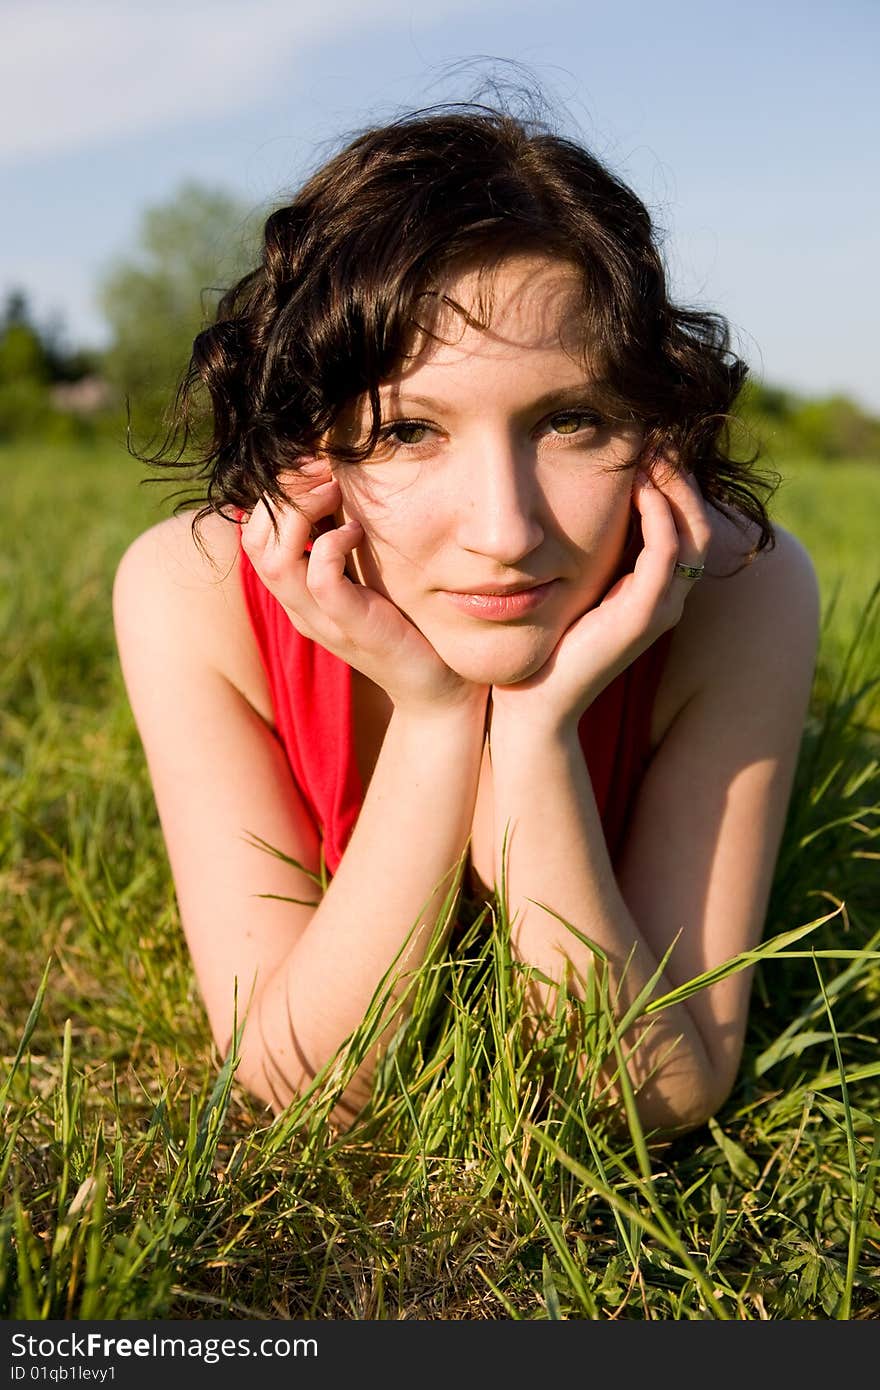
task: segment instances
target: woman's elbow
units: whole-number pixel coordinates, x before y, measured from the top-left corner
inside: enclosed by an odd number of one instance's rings
[[[274,1120],[283,1117],[295,1106],[303,1105],[302,1118],[306,1122],[309,1112],[320,1113],[327,1124],[337,1133],[344,1133],[351,1129],[362,1113],[365,1102],[363,1097],[354,1093],[335,1094],[339,1087],[328,1081],[326,1088],[314,1077],[304,1073],[297,1084],[293,1084],[290,1077],[283,1075],[264,1053],[254,1050],[240,1056],[235,1072],[236,1080],[250,1096],[270,1110]],[[332,1087],[333,1092],[332,1101],[329,1093]]]
[[[732,1091],[737,1076],[718,1072],[695,1081],[690,1085],[665,1091],[658,1088],[646,1089],[635,1095],[636,1107],[640,1124],[646,1132],[656,1133],[664,1138],[677,1137],[703,1127],[723,1107]]]

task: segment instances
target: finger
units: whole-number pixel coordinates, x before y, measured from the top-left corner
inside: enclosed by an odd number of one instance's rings
[[[660,485],[671,511],[679,539],[678,551],[670,580],[671,591],[685,597],[693,584],[700,576],[706,561],[712,537],[712,529],[705,501],[693,474],[681,472],[666,476]],[[687,573],[690,569],[697,573]]]
[[[262,498],[260,498],[250,513],[242,517],[241,540],[242,547],[252,560],[261,553],[272,527],[271,518]]]
[[[305,546],[308,536],[308,524],[293,508],[276,506],[272,508],[265,498],[261,497],[242,533],[242,546],[262,581],[280,599],[279,586],[292,579],[296,581],[298,569],[303,568],[299,580],[304,583],[304,560]]]
[[[681,563],[698,566],[704,562],[712,536],[712,525],[709,520],[709,512],[693,473],[671,473],[659,480],[653,477],[653,481],[668,501],[678,535],[678,559]]]
[[[303,635],[315,638],[313,621],[317,615],[314,604],[307,590],[305,580],[305,558],[291,562],[288,555],[285,563],[279,551],[270,515],[264,502],[260,498],[242,532],[242,546],[259,579],[282,606],[293,624]]]
[[[309,538],[314,536],[315,526],[320,519],[331,516],[341,504],[341,492],[338,484],[325,469],[323,475],[313,479],[297,475],[293,482],[284,481],[289,505],[287,509],[295,514],[290,518],[286,544],[297,545],[303,528],[296,526],[296,517],[302,518],[306,523],[304,550]]]
[[[360,523],[353,519],[342,527],[318,538],[313,547],[308,577],[309,589],[324,615],[360,650],[387,657],[399,644],[410,640],[415,630],[404,614],[381,593],[365,585],[350,580],[345,573],[346,563],[364,538],[364,531]]]
[[[675,570],[677,565],[693,567],[701,573],[711,536],[711,529],[703,500],[695,481],[690,477],[666,475],[662,488],[640,470],[633,488],[633,501],[640,515],[644,545],[634,567],[627,598],[654,612],[656,621],[666,628],[678,622],[695,579]]]
[[[338,490],[335,484],[314,489],[307,502],[303,496],[299,506],[285,505],[275,510],[275,527],[263,498],[242,533],[242,544],[259,578],[282,606],[296,629],[314,640],[325,641],[325,624],[320,610],[308,588],[309,553],[307,549],[311,519],[336,508],[339,500]]]
[[[369,605],[370,590],[350,579],[346,573],[346,562],[364,537],[363,527],[357,520],[351,519],[342,526],[319,535],[313,542],[306,580],[310,594],[324,613],[341,627],[347,629],[362,620]]]
[[[633,501],[640,516],[643,544],[633,569],[633,594],[646,603],[656,605],[660,603],[668,591],[674,567],[679,555],[679,538],[673,514],[662,491],[654,485],[647,475],[639,471],[633,486]]]
[[[242,544],[266,584],[281,598],[274,587],[289,580],[300,590],[304,587],[307,562],[307,547],[315,525],[323,516],[332,515],[340,503],[339,484],[331,480],[310,488],[300,487],[288,504],[275,505],[270,514],[266,499],[261,499],[242,535]]]
[[[313,456],[306,459],[295,468],[285,469],[279,474],[279,478],[295,487],[300,480],[308,480],[308,486],[315,485],[332,477],[332,470],[328,459],[324,457]]]
[[[274,535],[280,528],[280,519],[286,509],[308,519],[309,527],[305,527],[305,537],[301,549],[305,549],[310,527],[321,514],[323,502],[338,504],[331,471],[326,461],[321,459],[310,459],[295,469],[282,470],[277,476],[276,482],[283,495],[281,503],[264,496],[261,500],[262,522],[268,514]],[[295,516],[288,519],[290,524],[285,544],[290,548],[297,548],[303,527],[297,527]],[[259,533],[261,537],[265,534],[262,526]]]

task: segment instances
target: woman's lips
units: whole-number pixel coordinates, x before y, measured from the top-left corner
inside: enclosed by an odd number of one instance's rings
[[[553,592],[559,581],[552,580],[537,586],[505,594],[464,593],[449,591],[440,591],[456,608],[476,618],[497,621],[513,620],[538,608]]]

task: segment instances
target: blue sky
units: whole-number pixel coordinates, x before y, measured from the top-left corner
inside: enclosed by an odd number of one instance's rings
[[[72,342],[101,342],[106,333],[93,297],[97,278],[115,257],[133,252],[143,207],[168,200],[185,178],[225,188],[253,206],[272,202],[357,128],[433,101],[467,98],[492,61],[523,64],[553,104],[564,130],[581,138],[637,190],[661,227],[674,290],[686,302],[719,309],[733,324],[739,349],[759,377],[809,394],[842,391],[880,412],[880,355],[877,348],[880,103],[876,73],[880,34],[879,0],[743,0],[739,4],[670,0],[479,0],[414,0],[150,0],[0,0],[0,292],[23,286],[40,318],[60,314]]]

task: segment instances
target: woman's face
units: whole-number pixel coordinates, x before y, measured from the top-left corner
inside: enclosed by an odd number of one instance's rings
[[[523,253],[503,260],[493,279],[493,313],[488,331],[467,325],[460,315],[445,307],[433,329],[444,342],[430,341],[400,375],[381,388],[383,439],[366,462],[333,467],[343,495],[342,517],[359,519],[366,534],[352,565],[361,581],[387,596],[420,629],[446,663],[466,680],[502,686],[527,678],[544,664],[568,626],[603,597],[620,562],[628,529],[633,470],[613,471],[608,465],[634,462],[641,438],[639,429],[607,425],[597,414],[596,393],[577,347],[577,306],[583,290],[576,271],[563,262]],[[442,291],[467,309],[476,308],[477,272],[469,271],[447,282]],[[355,436],[366,432],[367,405],[360,401],[354,415]]]

